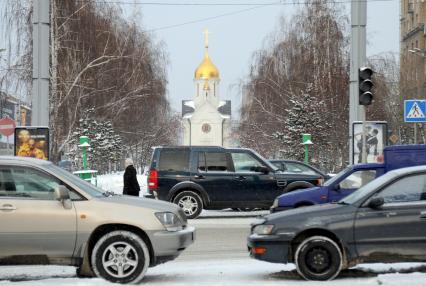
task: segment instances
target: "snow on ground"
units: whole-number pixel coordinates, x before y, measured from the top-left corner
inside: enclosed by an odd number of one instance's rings
[[[122,194],[123,192],[123,177],[124,171],[120,172],[118,172],[111,174],[103,175],[99,175],[97,178],[97,186],[101,188],[106,191],[111,191],[117,194]],[[141,189],[140,196],[142,197],[145,192],[146,194],[147,190],[147,176],[143,174],[144,175],[137,175],[137,179]]]
[[[245,259],[190,261],[174,261],[149,269],[141,285],[171,286],[175,285],[196,286],[202,284],[206,286],[226,286],[230,285],[241,286],[252,286],[267,285],[272,286],[285,285],[289,286],[298,285],[362,286],[369,285],[400,286],[426,286],[426,264],[412,263],[384,264],[364,264],[352,269],[344,271],[336,280],[325,282],[311,282],[305,281],[298,277],[293,265],[272,264],[247,258]],[[35,286],[44,285],[49,286],[53,285],[76,286],[83,285],[87,286],[108,285],[114,285],[98,278],[90,279],[79,279],[75,277],[75,269],[71,267],[47,266],[6,266],[0,268],[0,285],[10,285],[21,286],[28,285]]]

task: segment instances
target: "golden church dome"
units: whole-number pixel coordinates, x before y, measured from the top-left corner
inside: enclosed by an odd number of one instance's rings
[[[195,79],[202,79],[219,78],[219,71],[215,65],[212,62],[209,57],[207,51],[202,62],[195,71]]]
[[[197,68],[195,71],[195,79],[202,79],[219,78],[219,71],[215,65],[212,62],[209,57],[208,52],[208,32],[206,29],[204,33],[205,35],[205,54],[204,58],[202,62]]]

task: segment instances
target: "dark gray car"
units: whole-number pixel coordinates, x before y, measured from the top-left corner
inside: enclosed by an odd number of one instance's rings
[[[342,269],[348,268],[360,262],[391,262],[426,261],[426,166],[419,166],[392,171],[371,182],[337,203],[301,208],[267,215],[252,225],[251,234],[248,238],[248,245],[252,258],[277,263],[295,263],[298,273],[307,280],[329,280],[335,278]]]

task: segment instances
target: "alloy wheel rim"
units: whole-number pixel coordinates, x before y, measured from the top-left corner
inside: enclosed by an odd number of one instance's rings
[[[182,208],[185,213],[185,214],[190,216],[194,214],[198,209],[198,204],[195,198],[191,196],[185,196],[181,198],[178,203],[178,206]]]
[[[307,266],[312,273],[320,274],[325,272],[330,268],[331,262],[331,256],[329,252],[325,249],[321,247],[317,247],[313,248],[307,252],[305,261]]]
[[[133,246],[126,242],[116,242],[109,245],[104,251],[102,257],[102,263],[103,267],[108,274],[116,278],[123,278],[127,277],[133,273],[136,269],[138,265],[138,255],[136,250]]]

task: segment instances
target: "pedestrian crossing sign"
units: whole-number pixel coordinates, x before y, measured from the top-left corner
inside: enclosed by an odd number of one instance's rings
[[[405,122],[426,122],[426,100],[405,100],[404,103],[404,118]]]

